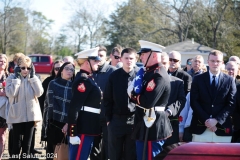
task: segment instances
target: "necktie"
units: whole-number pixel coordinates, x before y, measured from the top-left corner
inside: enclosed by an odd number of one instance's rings
[[[213,96],[215,94],[216,90],[216,84],[215,80],[216,76],[212,76],[211,91],[212,89]]]

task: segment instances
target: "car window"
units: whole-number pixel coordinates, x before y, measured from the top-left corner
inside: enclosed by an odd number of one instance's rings
[[[34,62],[39,62],[39,57],[37,56],[30,56],[30,57],[33,63]]]
[[[41,57],[40,62],[49,62],[49,57]]]

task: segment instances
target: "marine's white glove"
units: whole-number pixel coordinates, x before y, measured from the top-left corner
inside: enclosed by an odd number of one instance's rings
[[[134,79],[128,83],[128,85],[127,92],[130,98],[131,98],[131,92],[133,91],[134,87],[134,85],[135,79]]]
[[[70,138],[69,142],[73,145],[79,145],[81,142],[80,138],[77,136],[73,136],[75,137],[70,137]]]
[[[11,123],[7,123],[8,128],[9,132],[12,128],[13,130],[13,127]]]
[[[134,103],[130,102],[129,101],[128,107],[130,111],[130,112],[134,112],[136,109],[136,107]]]

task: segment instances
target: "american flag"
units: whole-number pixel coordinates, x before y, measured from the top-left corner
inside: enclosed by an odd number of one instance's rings
[[[140,69],[137,74],[135,78],[134,87],[134,89],[135,93],[139,94],[140,92],[141,94],[142,84],[144,73],[144,68],[140,68]]]

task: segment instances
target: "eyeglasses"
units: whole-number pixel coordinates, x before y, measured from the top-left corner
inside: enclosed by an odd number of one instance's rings
[[[226,68],[227,71],[233,71],[234,73],[235,69],[233,68]]]
[[[187,62],[187,65],[191,65],[193,63],[191,62]]]
[[[59,71],[60,69],[60,67],[55,67],[54,69],[55,71]]]
[[[29,70],[32,68],[26,67],[20,67],[21,70],[27,70],[25,69]]]
[[[169,58],[169,61],[172,62],[173,60],[174,63],[179,62],[179,60],[171,58]]]
[[[213,60],[209,60],[210,62],[215,64],[215,63],[219,64],[223,62],[218,60],[217,61]]]
[[[120,59],[120,57],[115,55],[113,55],[115,59]]]
[[[64,67],[65,70],[68,71],[74,72],[75,70],[75,69],[67,67]]]

